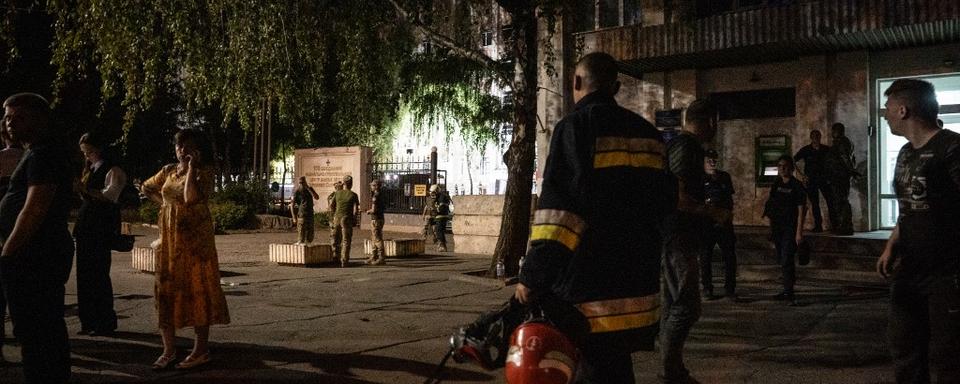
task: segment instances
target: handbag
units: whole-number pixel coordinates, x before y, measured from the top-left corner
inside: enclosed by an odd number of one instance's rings
[[[114,239],[111,245],[111,249],[115,251],[122,252],[130,252],[133,248],[135,238],[133,235],[117,234]]]

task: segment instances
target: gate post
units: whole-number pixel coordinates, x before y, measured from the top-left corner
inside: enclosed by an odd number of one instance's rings
[[[430,158],[430,176],[431,184],[439,184],[437,179],[438,169],[438,160],[437,147],[434,145],[431,149]]]

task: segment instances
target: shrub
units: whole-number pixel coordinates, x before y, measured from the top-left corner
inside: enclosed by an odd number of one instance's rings
[[[213,203],[217,203],[230,202],[247,208],[254,214],[261,212],[266,212],[271,203],[271,194],[267,185],[256,181],[248,181],[241,183],[232,183],[228,184],[220,191],[215,194],[212,198]]]
[[[215,202],[210,204],[211,213],[215,226],[218,231],[233,229],[239,229],[248,228],[250,224],[255,218],[255,213],[253,209],[230,201]]]
[[[328,211],[322,211],[314,214],[314,221],[315,227],[324,228],[329,228],[332,217]]]
[[[140,206],[138,211],[141,222],[151,224],[158,224],[158,219],[159,215],[160,205],[155,202],[150,200],[145,200]]]

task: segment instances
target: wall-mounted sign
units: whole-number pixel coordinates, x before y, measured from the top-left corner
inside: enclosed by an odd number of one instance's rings
[[[426,196],[427,194],[427,185],[425,184],[418,184],[414,185],[414,195],[417,196]]]
[[[657,129],[661,131],[664,142],[668,142],[680,133],[681,127],[682,109],[672,109],[670,110],[665,110],[655,111],[655,125]]]

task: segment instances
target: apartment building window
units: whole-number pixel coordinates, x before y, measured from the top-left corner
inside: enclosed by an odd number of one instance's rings
[[[642,0],[584,0],[582,1],[577,1],[574,15],[576,28],[578,32],[595,30],[597,27],[602,28],[642,24],[641,12],[642,8],[640,4]]]
[[[600,27],[602,28],[620,26],[619,4],[620,0],[599,0],[597,3],[600,19]]]
[[[493,45],[494,39],[494,35],[493,31],[483,31],[481,34],[481,44],[485,47]]]
[[[512,25],[508,24],[501,27],[500,34],[500,43],[506,45],[514,39],[514,30]]]
[[[696,14],[698,18],[702,18],[730,12],[737,12],[766,7],[780,6],[794,4],[797,0],[696,0]]]
[[[640,0],[623,0],[622,3],[623,25],[625,26],[634,25],[638,25],[642,24],[642,8],[640,5]]]
[[[591,31],[596,28],[595,9],[596,4],[592,1],[577,1],[575,4],[575,13],[574,13],[576,32]]]

